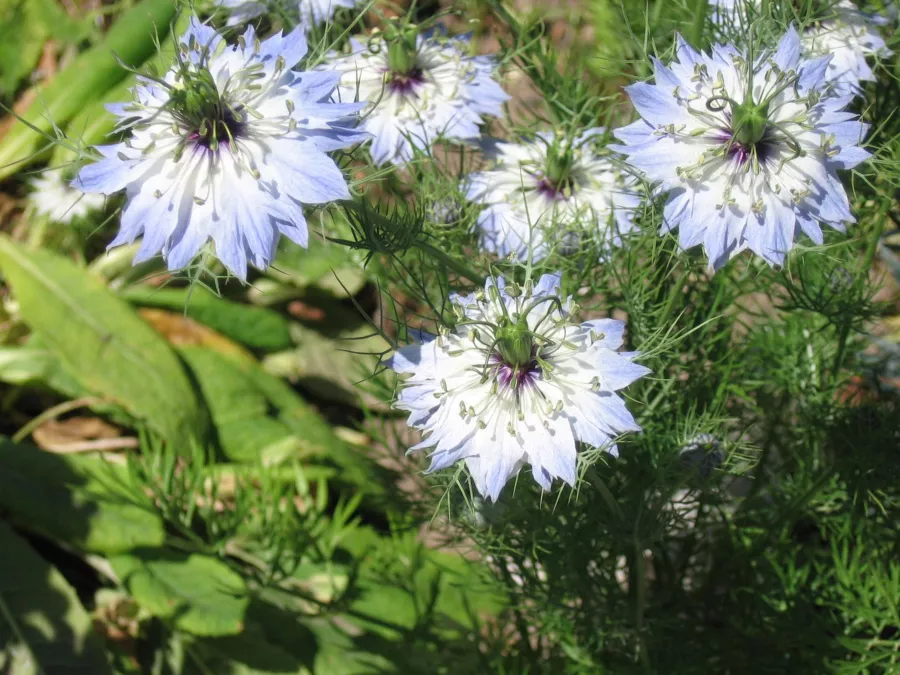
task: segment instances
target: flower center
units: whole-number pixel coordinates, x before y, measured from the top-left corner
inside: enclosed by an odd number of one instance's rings
[[[170,93],[169,104],[172,114],[182,128],[187,130],[187,140],[216,152],[220,143],[229,144],[239,137],[245,125],[245,119],[242,106],[232,106],[220,92],[209,70],[203,66],[195,69],[184,69],[181,74],[180,86],[173,88]]]
[[[541,378],[542,370],[536,359],[532,360],[526,364],[519,366],[513,366],[500,360],[499,356],[495,355],[496,373],[497,380],[501,387],[516,390],[533,385]]]
[[[755,147],[766,135],[769,127],[768,116],[769,100],[758,104],[753,101],[752,95],[748,95],[744,102],[740,104],[731,104],[731,126],[734,142],[745,147]]]
[[[391,92],[399,94],[411,94],[425,81],[424,74],[421,68],[416,67],[407,72],[398,72],[391,70],[388,74],[388,86]]]
[[[245,123],[240,117],[240,113],[225,108],[220,114],[220,118],[204,119],[199,127],[191,136],[191,140],[198,144],[211,150],[215,151],[220,143],[227,145],[240,136]]]
[[[388,66],[386,76],[388,86],[392,92],[402,94],[412,93],[424,80],[423,70],[420,66],[415,32],[403,29],[392,28],[387,33],[388,46]]]
[[[504,318],[495,331],[496,348],[499,355],[500,361],[512,368],[520,368],[532,362],[535,357],[535,346],[533,337],[524,317],[520,317],[516,322]]]
[[[555,200],[566,199],[570,197],[577,184],[574,171],[575,159],[570,148],[560,150],[554,147],[549,150],[545,170],[538,183],[537,188],[538,193]]]

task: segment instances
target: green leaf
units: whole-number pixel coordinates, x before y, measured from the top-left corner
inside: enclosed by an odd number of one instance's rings
[[[266,448],[293,436],[292,430],[271,413],[268,400],[237,362],[209,349],[193,346],[184,346],[179,351],[190,369],[205,398],[221,449],[230,460],[242,462],[257,462]],[[311,446],[309,454],[323,454],[322,449]]]
[[[0,7],[0,100],[11,98],[19,87],[31,74],[39,59],[45,42],[49,39],[62,40],[73,42],[79,38],[83,32],[76,21],[69,18],[60,5],[52,0],[14,0]]]
[[[389,344],[368,325],[341,330],[337,337],[330,337],[312,329],[296,324],[291,328],[298,347],[269,355],[262,360],[264,369],[273,374],[290,380],[324,400],[360,407],[378,408],[382,402],[362,392],[358,384],[378,370],[380,356],[390,350]]]
[[[136,547],[162,545],[164,538],[163,523],[125,468],[109,463],[98,457],[78,455],[55,455],[26,444],[19,444],[0,438],[0,506],[21,526],[64,541],[82,550],[105,553],[119,553]]]
[[[163,339],[137,316],[130,307],[69,260],[43,250],[31,251],[24,249],[5,237],[0,237],[0,267],[16,296],[22,316],[32,329],[41,333],[43,342],[59,358],[63,365],[87,390],[110,399],[170,441],[184,445],[191,439],[203,436],[206,421],[180,362]]]
[[[0,347],[0,381],[10,384],[20,385],[35,381],[44,381],[49,377],[54,366],[58,365],[56,360],[49,351],[28,346],[20,347]]]
[[[5,523],[0,522],[0,630],[0,672],[9,675],[51,675],[64,672],[70,675],[104,675],[111,672],[92,627],[91,618],[80,603],[75,591],[58,571],[42,558]]]
[[[301,288],[313,286],[339,297],[353,296],[360,291],[365,284],[365,275],[360,265],[352,260],[350,251],[345,247],[311,237],[309,243],[309,248],[304,248],[292,242],[284,241],[280,246],[273,263],[265,273],[281,283]]]
[[[213,557],[161,549],[139,549],[125,555],[112,557],[109,561],[120,580],[139,605],[155,616],[171,621],[181,630],[199,636],[215,636],[234,635],[242,632],[248,600],[248,592],[244,580],[223,562]]]
[[[242,368],[258,389],[265,394],[270,404],[277,412],[278,418],[302,440],[306,448],[319,449],[341,469],[340,477],[343,481],[362,487],[370,496],[388,496],[384,486],[393,482],[377,464],[336,437],[331,426],[284,381],[268,373],[254,364],[241,364]]]
[[[285,349],[293,345],[290,329],[290,322],[280,313],[266,308],[246,305],[220,298],[202,287],[192,289],[161,289],[144,286],[134,286],[123,291],[122,296],[134,305],[168,309],[182,313],[251,348],[267,351]]]
[[[179,350],[192,372],[206,399],[223,452],[233,461],[256,462],[266,455],[270,457],[317,458],[334,462],[339,468],[339,480],[362,488],[370,495],[384,494],[383,484],[376,479],[378,467],[365,456],[354,451],[334,433],[333,428],[285,382],[265,372],[256,362],[232,359],[220,353],[194,346],[185,346]]]

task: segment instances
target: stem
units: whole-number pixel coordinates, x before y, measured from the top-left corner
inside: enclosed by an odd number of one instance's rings
[[[484,286],[486,277],[473,270],[463,263],[456,260],[443,251],[426,242],[421,241],[417,241],[413,244],[424,252],[435,257],[437,259],[450,270],[480,286]]]
[[[696,49],[700,49],[708,6],[708,0],[697,0],[694,7],[693,20],[691,27],[691,44]]]
[[[646,576],[644,555],[638,538],[635,532],[634,543],[634,554],[629,583],[634,590],[634,620],[635,630],[638,642],[638,658],[644,670],[649,673],[652,669],[645,639],[642,634],[644,613],[646,601]]]
[[[22,441],[30,435],[32,431],[46,421],[76,409],[93,405],[104,402],[102,398],[94,397],[87,397],[69,401],[67,401],[56,406],[51,407],[32,419],[15,433],[11,438],[13,442],[18,443]]]

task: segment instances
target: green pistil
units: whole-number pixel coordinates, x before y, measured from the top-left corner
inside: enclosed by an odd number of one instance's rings
[[[418,67],[418,60],[415,31],[407,30],[390,31],[387,37],[388,45],[388,64],[391,74],[395,76],[409,75]]]
[[[504,363],[514,368],[527,366],[533,359],[533,351],[534,341],[530,330],[524,317],[520,317],[516,322],[507,319],[503,319],[495,332],[497,348]]]
[[[565,192],[571,189],[574,181],[573,177],[574,157],[571,148],[560,148],[554,147],[549,150],[545,175],[546,180],[556,189],[561,192]]]
[[[174,117],[179,121],[179,125],[191,134],[196,134],[195,141],[202,143],[215,153],[220,143],[233,141],[235,130],[245,121],[241,111],[233,109],[223,99],[209,70],[204,67],[195,69],[184,68],[179,85],[171,90],[169,103]]]
[[[768,112],[769,104],[768,100],[760,104],[754,102],[751,94],[742,104],[733,104],[731,108],[733,137],[734,141],[745,147],[754,147],[765,136],[768,126]]]

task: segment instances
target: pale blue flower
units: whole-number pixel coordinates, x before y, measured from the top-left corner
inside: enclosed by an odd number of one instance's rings
[[[570,299],[559,298],[559,275],[544,275],[534,287],[509,285],[501,278],[487,281],[484,291],[450,298],[460,322],[438,337],[423,335],[416,343],[399,349],[387,362],[399,374],[407,375],[394,406],[410,413],[408,423],[427,434],[411,451],[432,447],[430,472],[464,461],[480,494],[496,502],[504,485],[526,464],[531,465],[533,477],[542,488],[550,489],[553,478],[560,478],[572,487],[576,480],[576,446],[578,442],[617,454],[616,438],[622,433],[641,430],[617,392],[651,371],[633,362],[637,353],[616,353],[623,343],[624,322],[606,318],[576,324],[569,313]]]
[[[836,95],[861,94],[861,82],[876,80],[868,61],[872,57],[883,59],[893,55],[877,28],[889,22],[885,17],[861,11],[851,0],[832,0],[821,4],[800,36],[802,58],[807,59],[829,55],[833,56],[826,71],[826,80]],[[709,0],[713,21],[721,26],[743,34],[762,11],[762,0]]]
[[[377,165],[386,163],[403,164],[412,160],[415,149],[425,152],[438,140],[472,141],[479,138],[484,115],[499,116],[508,97],[493,77],[496,64],[490,56],[469,56],[467,37],[450,38],[437,33],[397,37],[392,41],[351,39],[349,54],[334,54],[319,69],[334,70],[342,74],[339,96],[342,101],[368,100],[372,102],[365,111],[361,127],[372,134],[371,156]]]
[[[179,40],[180,58],[162,80],[141,78],[134,90],[134,102],[109,107],[131,135],[125,142],[96,148],[104,159],[83,168],[72,184],[82,191],[109,195],[124,189],[127,195],[119,232],[110,248],[144,236],[135,263],[161,253],[171,270],[186,267],[209,240],[215,244],[215,254],[232,274],[244,280],[248,263],[263,269],[271,262],[281,233],[305,248],[309,240],[303,205],[324,204],[351,196],[344,176],[327,152],[345,148],[368,137],[351,128],[362,104],[335,104],[329,101],[339,78],[333,73],[290,71],[308,49],[301,29],[260,42],[250,27],[236,45],[228,48],[216,32],[195,20]]]
[[[549,252],[551,241],[561,245],[568,238],[591,240],[602,248],[622,245],[622,236],[635,229],[634,214],[643,199],[637,188],[637,179],[616,163],[613,153],[600,154],[591,143],[604,134],[602,127],[587,130],[573,139],[553,132],[541,132],[533,141],[520,143],[498,142],[489,153],[493,162],[490,170],[469,174],[464,186],[469,201],[486,206],[480,213],[477,222],[484,248],[503,257],[511,256],[519,260],[539,261]]]
[[[732,46],[715,46],[710,54],[699,53],[678,38],[677,60],[667,67],[654,58],[656,84],[640,83],[626,88],[642,119],[613,133],[625,144],[615,147],[668,197],[663,214],[663,232],[678,229],[679,242],[684,249],[703,244],[711,267],[718,268],[747,247],[770,264],[782,264],[796,237],[802,231],[817,244],[823,243],[822,223],[840,231],[855,220],[837,170],[853,168],[871,155],[859,147],[869,127],[845,110],[853,96],[827,96],[826,73],[830,56],[805,61],[800,58],[800,38],[792,27],[775,50],[757,56],[751,68],[744,53]]]

